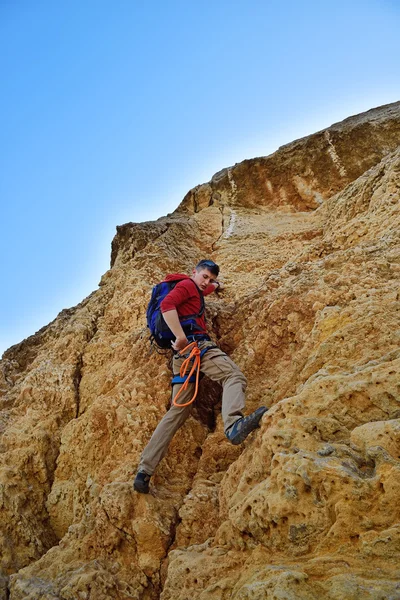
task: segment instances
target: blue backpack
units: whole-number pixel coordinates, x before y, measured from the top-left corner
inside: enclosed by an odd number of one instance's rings
[[[155,342],[159,348],[166,349],[171,349],[171,341],[175,340],[175,336],[169,328],[164,319],[160,308],[161,302],[176,285],[180,281],[186,279],[182,277],[178,279],[170,281],[163,281],[157,284],[153,288],[151,298],[146,311],[147,325],[150,331],[150,340]],[[186,315],[180,318],[181,325],[186,335],[198,331],[198,327],[196,323],[196,319],[204,314],[205,307],[204,298],[196,284],[193,282],[199,294],[200,304],[200,312],[192,315]]]

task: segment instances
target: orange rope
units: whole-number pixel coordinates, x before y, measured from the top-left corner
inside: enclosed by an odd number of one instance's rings
[[[180,377],[185,377],[187,369],[188,369],[191,361],[193,360],[193,364],[189,373],[185,381],[173,400],[173,405],[179,407],[184,407],[190,405],[195,399],[198,393],[198,389],[200,370],[200,365],[201,361],[200,356],[200,350],[197,345],[197,342],[192,342],[179,353],[180,355],[190,351],[189,355],[182,364],[180,370]],[[187,389],[191,377],[196,370],[196,378],[194,395],[188,403],[181,404],[177,403],[177,399],[182,391]]]

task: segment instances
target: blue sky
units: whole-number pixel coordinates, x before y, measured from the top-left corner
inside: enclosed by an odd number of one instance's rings
[[[400,3],[393,0],[271,1],[204,0],[200,2],[115,0],[46,1],[36,0],[0,0],[0,70],[2,91],[0,97],[0,171],[2,284],[0,298],[0,354],[55,318],[60,310],[75,305],[96,288],[102,274],[109,268],[110,246],[117,224],[155,219],[174,210],[189,189],[210,179],[216,171],[247,158],[269,154],[283,144],[312,133],[349,116],[400,99]]]

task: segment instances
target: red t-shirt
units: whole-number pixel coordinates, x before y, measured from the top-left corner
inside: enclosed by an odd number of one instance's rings
[[[201,309],[200,293],[204,296],[208,295],[215,290],[215,286],[210,284],[203,293],[188,275],[175,274],[166,276],[165,281],[175,280],[178,278],[185,278],[178,282],[174,288],[164,299],[161,303],[161,312],[164,313],[176,308],[179,318],[190,315],[199,313]],[[204,313],[195,320],[199,330],[195,333],[203,334],[207,334],[205,315]]]

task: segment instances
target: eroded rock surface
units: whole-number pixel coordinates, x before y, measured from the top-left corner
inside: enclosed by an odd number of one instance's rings
[[[249,160],[216,174],[210,182],[191,190],[174,213],[155,222],[119,226],[112,247],[112,267],[102,278],[99,289],[74,308],[62,312],[50,325],[2,355],[0,385],[0,477],[1,551],[0,598],[43,600],[63,598],[163,600],[354,599],[400,598],[400,182],[400,102],[364,113],[282,148],[269,157]],[[207,255],[221,265],[226,290],[207,300],[207,315],[212,335],[242,368],[248,379],[247,411],[266,403],[270,408],[259,429],[240,447],[232,447],[224,437],[218,407],[220,388],[203,380],[199,407],[178,434],[152,480],[151,494],[143,497],[133,492],[132,481],[141,451],[170,402],[170,368],[166,357],[150,353],[144,317],[151,286],[169,272],[183,271]]]

